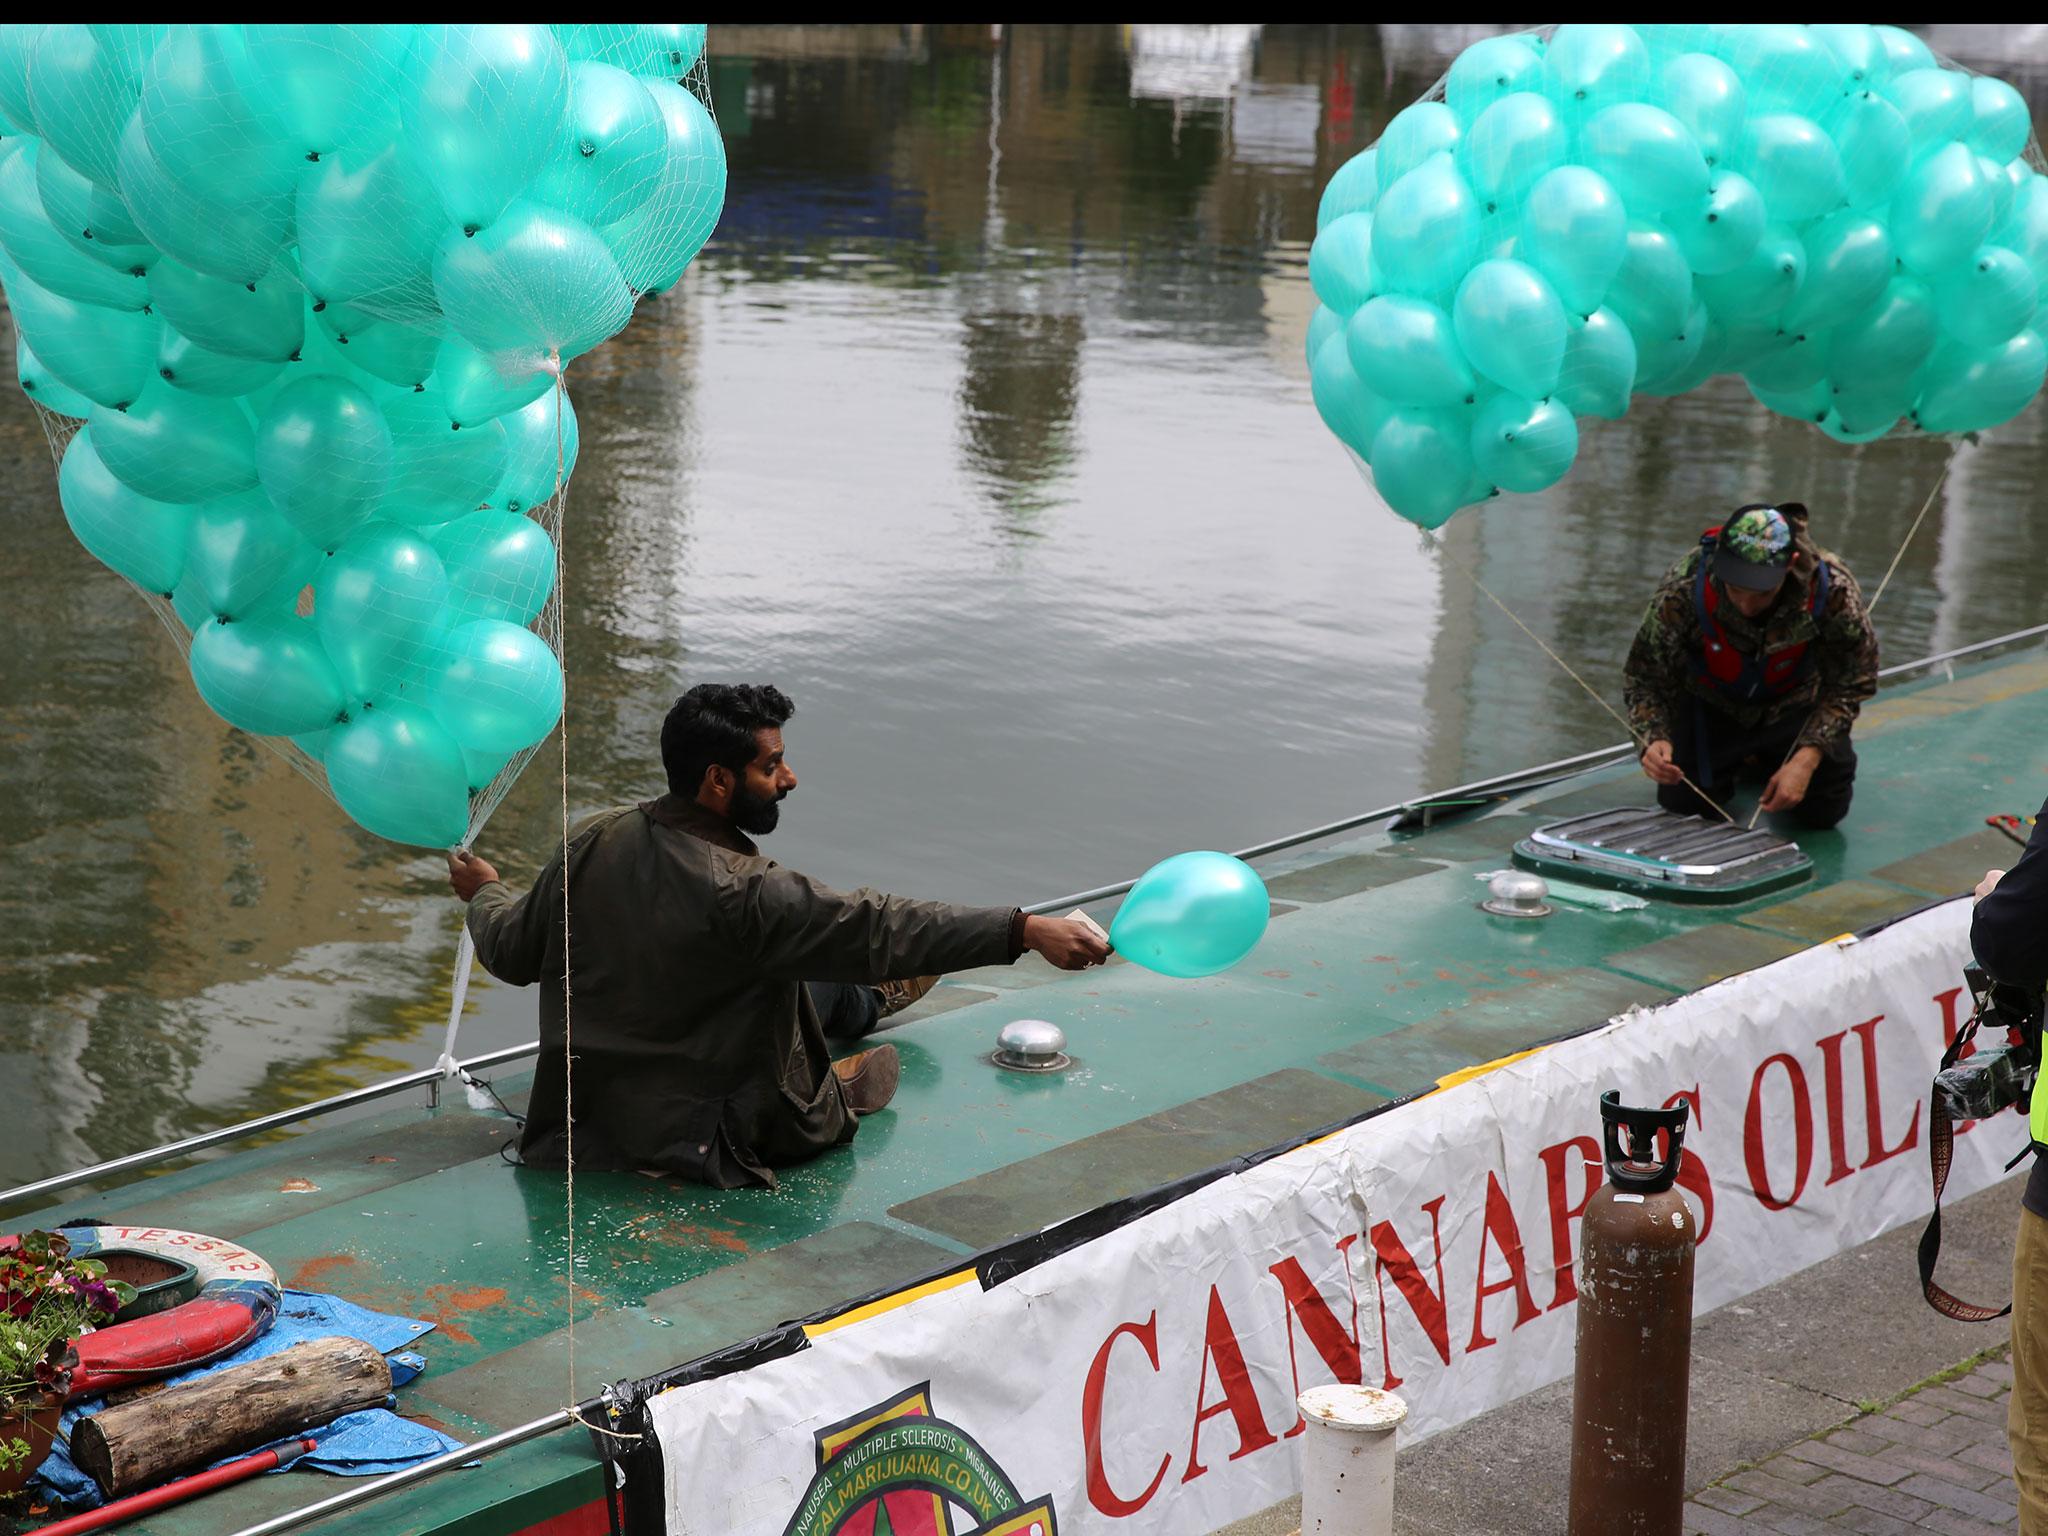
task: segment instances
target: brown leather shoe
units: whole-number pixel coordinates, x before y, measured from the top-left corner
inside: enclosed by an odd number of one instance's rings
[[[879,1016],[885,1018],[900,1012],[919,1000],[931,990],[941,978],[935,975],[881,983],[873,989],[877,994]]]
[[[871,1114],[887,1106],[893,1098],[900,1080],[900,1061],[896,1046],[885,1044],[833,1062],[833,1073],[839,1078],[845,1104],[857,1117]]]

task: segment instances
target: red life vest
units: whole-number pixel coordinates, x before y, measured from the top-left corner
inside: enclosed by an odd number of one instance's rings
[[[1759,658],[1740,651],[1726,638],[1715,617],[1722,595],[1709,574],[1721,529],[1717,526],[1703,532],[1694,585],[1695,610],[1701,633],[1701,647],[1695,658],[1694,680],[1703,689],[1736,704],[1751,704],[1788,695],[1801,686],[1813,671],[1810,642],[1800,641]],[[1820,560],[1809,588],[1808,611],[1818,625],[1830,593],[1830,576],[1826,560]]]

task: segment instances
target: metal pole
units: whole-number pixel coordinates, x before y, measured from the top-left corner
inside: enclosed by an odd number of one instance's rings
[[[438,1065],[311,1103],[22,1185],[0,1192],[1,1207],[107,1176],[167,1161],[214,1146],[440,1081],[442,1073]],[[466,1069],[484,1068],[537,1053],[538,1041],[486,1053],[460,1064]]]
[[[1408,1412],[1403,1400],[1391,1392],[1365,1386],[1335,1385],[1311,1388],[1298,1397],[1298,1407],[1306,1428],[1301,1444],[1302,1502],[1300,1536],[1392,1536],[1394,1487],[1396,1430]]]
[[[566,1428],[580,1421],[574,1411],[564,1409],[548,1416],[486,1438],[395,1473],[368,1481],[322,1500],[239,1530],[233,1536],[274,1536],[299,1529],[337,1513],[349,1510],[483,1457]]]

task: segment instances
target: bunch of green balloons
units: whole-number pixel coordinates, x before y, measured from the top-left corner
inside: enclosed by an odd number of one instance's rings
[[[1761,404],[1854,444],[1906,429],[1945,435],[1990,428],[2022,410],[2048,374],[2039,310],[2048,276],[2048,181],[2030,164],[2031,114],[2011,85],[1952,67],[1898,27],[1851,24],[1577,24],[1481,41],[1459,55],[1438,91],[1395,116],[1376,144],[1340,168],[1324,190],[1308,269],[1319,301],[1308,338],[1313,395],[1327,426],[1368,466],[1379,493],[1399,514],[1428,528],[1500,490],[1530,492],[1558,482],[1576,458],[1579,417],[1621,418],[1633,394],[1680,395],[1718,374],[1739,373]]]
[[[444,847],[465,839],[562,712],[555,514],[579,444],[562,368],[624,326],[640,296],[672,287],[709,236],[724,202],[725,152],[701,90],[704,26],[562,24],[10,24],[0,27],[0,271],[17,329],[18,377],[63,446],[58,489],[67,521],[88,551],[167,606],[187,634],[193,683],[224,721],[304,751],[344,810],[369,830],[405,843]]]

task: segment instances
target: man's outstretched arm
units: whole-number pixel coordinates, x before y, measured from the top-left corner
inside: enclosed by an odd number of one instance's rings
[[[515,898],[490,863],[465,849],[448,854],[449,878],[454,892],[470,906],[465,920],[483,965],[495,977],[511,985],[528,985],[540,979],[552,926],[559,919],[561,860],[559,851],[526,895]]]

